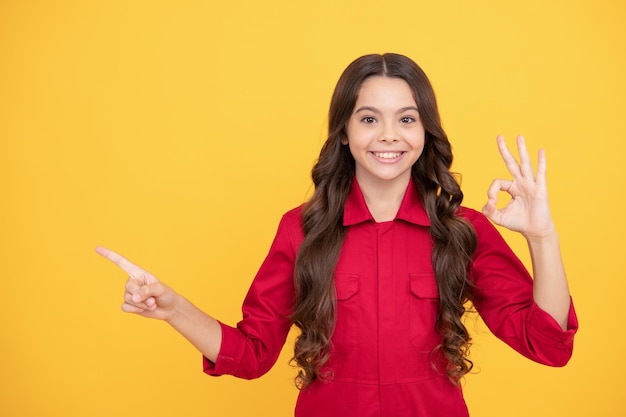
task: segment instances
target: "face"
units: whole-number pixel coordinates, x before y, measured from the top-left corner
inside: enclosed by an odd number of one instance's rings
[[[374,76],[365,80],[361,86],[353,112],[347,124],[347,137],[341,142],[348,145],[356,163],[356,177],[361,187],[387,187],[393,184],[406,186],[409,181],[413,164],[417,161],[423,150],[425,138],[425,131],[420,119],[418,108],[409,85],[403,79],[378,76]]]

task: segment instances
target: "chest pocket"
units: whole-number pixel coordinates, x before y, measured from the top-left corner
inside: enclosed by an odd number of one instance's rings
[[[333,349],[338,352],[349,352],[358,344],[358,327],[360,320],[359,291],[359,275],[354,274],[336,273],[335,278],[336,302],[336,325],[331,341]]]
[[[439,297],[439,293],[435,277],[433,273],[415,273],[410,275],[410,290],[411,294],[410,301],[410,340],[413,347],[417,352],[422,353],[430,352],[441,342],[441,338],[435,328],[440,302]]]

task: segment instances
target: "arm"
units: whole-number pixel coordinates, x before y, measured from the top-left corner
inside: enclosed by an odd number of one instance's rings
[[[533,287],[533,297],[538,306],[543,310],[550,314],[560,325],[564,331],[567,327],[567,323],[570,306],[570,295],[566,276],[560,252],[560,248],[557,234],[556,231],[542,238],[527,238],[531,256],[534,280]]]
[[[205,357],[214,362],[219,354],[222,338],[221,326],[217,321],[196,307],[191,302],[168,286],[161,282],[149,272],[132,263],[122,256],[106,248],[98,247],[96,252],[110,260],[127,273],[129,277],[125,286],[124,302],[122,306],[122,310],[129,313],[134,313],[145,317],[164,320],[195,346]]]
[[[483,208],[483,214],[495,223],[521,233],[527,241],[531,255],[533,272],[533,297],[537,305],[555,319],[563,329],[567,329],[567,321],[570,309],[570,296],[565,272],[561,256],[558,236],[551,217],[547,196],[546,177],[546,158],[542,149],[539,153],[537,171],[535,175],[522,135],[517,142],[520,159],[519,164],[508,149],[502,137],[498,136],[497,141],[500,153],[513,178],[513,180],[495,179],[488,190],[488,201]],[[497,195],[501,190],[510,194],[512,198],[504,208],[496,209]]]
[[[104,248],[98,248],[97,252],[117,265],[128,274],[122,309],[126,312],[133,313],[146,317],[164,320],[191,342],[204,356],[204,372],[211,375],[228,374],[247,379],[259,377],[272,367],[279,355],[291,326],[291,317],[294,301],[293,271],[297,249],[302,239],[300,209],[287,213],[280,223],[277,234],[267,256],[250,287],[242,308],[243,318],[234,328],[219,322],[200,310],[170,287],[158,281],[152,274],[133,264],[120,255]]]
[[[563,366],[570,360],[573,350],[573,341],[578,325],[573,305],[570,305],[566,322],[566,330],[547,312],[538,305],[534,297],[534,280],[524,265],[511,249],[493,224],[483,215],[470,209],[465,209],[462,213],[471,223],[476,232],[477,246],[472,258],[471,278],[474,283],[472,302],[491,332],[518,352],[536,362],[552,366]]]

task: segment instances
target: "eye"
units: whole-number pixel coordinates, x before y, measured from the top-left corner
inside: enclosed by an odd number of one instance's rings
[[[400,119],[400,123],[407,124],[413,123],[417,120],[414,117],[410,116],[405,116]]]
[[[376,122],[376,119],[374,117],[368,116],[366,116],[362,118],[361,121],[367,124],[371,124]]]

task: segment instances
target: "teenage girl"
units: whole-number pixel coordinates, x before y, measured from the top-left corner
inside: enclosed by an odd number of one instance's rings
[[[328,138],[311,173],[316,190],[309,201],[283,215],[274,241],[243,303],[243,318],[234,328],[216,320],[146,271],[113,251],[100,247],[97,252],[115,263],[128,274],[122,310],[166,321],[191,342],[204,356],[204,371],[210,375],[229,374],[244,378],[257,378],[274,365],[292,325],[299,327],[293,359],[300,369],[296,379],[300,392],[295,411],[297,417],[439,416],[454,417],[468,416],[459,381],[473,366],[467,355],[471,338],[461,319],[470,301],[493,333],[521,354],[544,365],[565,366],[571,355],[577,323],[560,254],[558,236],[550,214],[546,185],[546,158],[540,150],[535,173],[522,137],[517,140],[519,162],[513,157],[501,136],[497,140],[499,151],[513,179],[495,179],[487,191],[488,199],[481,213],[461,206],[463,195],[450,169],[452,161],[451,146],[441,125],[433,89],[424,72],[409,58],[396,54],[362,56],[350,64],[340,77],[330,102]],[[488,220],[524,235],[532,258],[532,277]],[[496,207],[497,194],[502,191],[509,193],[512,199],[502,210]]]

